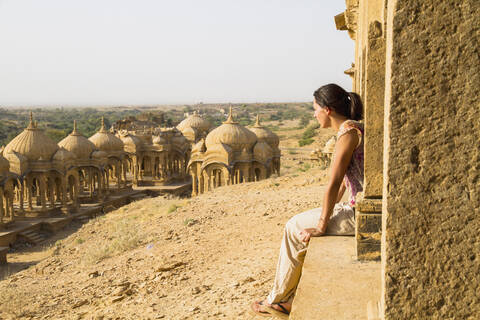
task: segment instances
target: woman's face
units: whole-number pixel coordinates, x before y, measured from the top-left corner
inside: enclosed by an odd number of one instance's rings
[[[323,108],[319,106],[315,100],[313,102],[314,116],[322,128],[326,128],[330,127],[331,123],[330,120],[328,113],[328,108],[324,107]]]

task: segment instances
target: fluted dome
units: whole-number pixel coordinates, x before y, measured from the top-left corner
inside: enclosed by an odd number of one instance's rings
[[[10,169],[10,165],[8,160],[5,157],[4,158],[2,153],[0,153],[0,176],[4,175],[4,174],[8,173],[9,169]]]
[[[205,152],[206,150],[205,142],[204,139],[201,139],[200,141],[193,146],[191,151],[192,153]]]
[[[176,132],[172,138],[172,144],[177,145],[182,145],[188,142],[188,141],[180,132]]]
[[[103,159],[108,157],[108,154],[106,152],[102,151],[94,151],[92,154],[92,158],[95,159]]]
[[[159,145],[164,145],[168,143],[168,142],[165,138],[160,135],[161,136],[155,136],[152,141],[154,143],[152,144]]]
[[[254,156],[257,160],[262,160],[260,161],[265,162],[268,160],[272,158],[273,154],[272,148],[264,141],[260,141],[255,144],[253,152]]]
[[[83,135],[77,131],[76,122],[74,120],[74,127],[72,133],[57,144],[60,147],[62,147],[71,152],[79,159],[88,159],[95,150],[95,145]]]
[[[69,151],[64,148],[60,148],[55,154],[54,153],[53,160],[62,162],[67,161],[74,160],[76,157],[74,153]]]
[[[10,142],[4,149],[4,154],[16,152],[24,156],[30,161],[45,160],[51,160],[52,156],[59,148],[57,144],[53,140],[46,136],[42,130],[38,129],[36,125],[34,124],[32,114],[30,116],[30,122],[27,128]]]
[[[249,129],[253,132],[254,132],[257,137],[258,141],[264,141],[274,149],[277,149],[279,145],[279,137],[274,133],[267,128],[261,125],[259,120],[259,116],[257,114],[256,122],[254,126],[250,128]]]
[[[241,151],[245,149],[250,150],[257,141],[257,137],[253,132],[246,128],[240,125],[233,120],[232,111],[230,107],[230,113],[228,119],[220,126],[210,132],[207,136],[205,142],[207,149],[217,144],[223,143],[231,147],[235,151]]]
[[[142,144],[142,140],[137,137],[133,135],[129,134],[125,134],[127,135],[121,135],[120,138],[124,145],[133,146],[137,148],[141,146]]]
[[[109,152],[123,151],[123,144],[122,140],[117,137],[112,133],[106,130],[103,117],[102,118],[102,126],[100,130],[88,139],[94,144],[96,148],[102,151]]]
[[[177,125],[177,129],[182,132],[187,128],[193,128],[201,132],[207,133],[211,126],[210,122],[204,119],[198,115],[196,111],[191,115],[190,115],[182,121]]]

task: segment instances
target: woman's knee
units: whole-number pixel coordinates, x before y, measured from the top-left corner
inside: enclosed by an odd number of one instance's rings
[[[285,229],[285,232],[290,233],[294,230],[296,229],[296,225],[295,218],[297,216],[295,216],[291,218],[286,222],[284,229]]]

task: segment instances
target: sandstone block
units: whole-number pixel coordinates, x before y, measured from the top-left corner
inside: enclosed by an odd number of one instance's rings
[[[381,203],[381,199],[362,199],[357,203],[356,210],[356,230],[355,234],[356,238],[356,249],[357,259],[362,261],[369,260],[379,260],[381,256],[381,244],[382,224]]]
[[[6,256],[8,252],[9,248],[7,247],[0,247],[0,266],[1,264],[5,264],[7,263],[7,259]]]

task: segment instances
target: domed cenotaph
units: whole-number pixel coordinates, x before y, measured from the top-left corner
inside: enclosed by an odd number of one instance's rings
[[[242,126],[233,119],[232,108],[230,108],[229,116],[223,124],[211,131],[205,138],[200,140],[192,147],[190,160],[187,168],[192,178],[192,195],[203,193],[217,187],[245,182],[256,181],[267,178],[274,172],[279,172],[280,162],[280,151],[278,147],[279,137],[260,125],[257,117],[257,124],[250,130]]]

